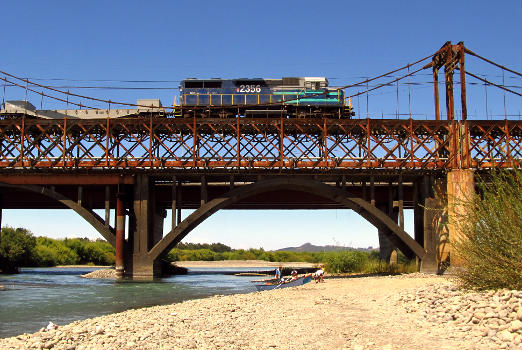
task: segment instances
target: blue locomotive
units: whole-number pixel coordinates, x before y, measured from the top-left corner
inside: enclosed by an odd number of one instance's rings
[[[284,77],[280,79],[245,78],[235,79],[186,79],[181,82],[180,88],[180,102],[183,117],[227,117],[239,115],[247,116],[268,116],[311,117],[348,118],[353,115],[351,107],[346,105],[343,90],[328,88],[328,80],[324,77]]]

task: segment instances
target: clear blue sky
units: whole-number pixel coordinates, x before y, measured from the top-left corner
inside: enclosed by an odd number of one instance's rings
[[[179,81],[187,77],[248,77],[327,76],[332,85],[345,85],[360,81],[362,77],[375,76],[431,54],[447,41],[464,41],[467,47],[482,55],[518,71],[522,71],[522,6],[520,0],[500,1],[356,1],[80,1],[51,1],[6,2],[2,4],[2,19],[0,69],[25,77],[48,79],[58,78],[67,80],[44,80],[45,84],[64,86],[160,87],[169,89],[157,90],[70,89],[87,95],[133,103],[138,98],[160,97],[164,105],[172,103]],[[378,245],[376,230],[353,213],[339,211],[310,211],[220,212],[188,236],[187,241],[220,241],[235,247],[263,247],[270,249],[310,242],[317,244],[340,244],[364,247]],[[29,227],[36,235],[99,237],[97,233],[73,214],[62,211],[13,211],[5,210],[2,225]],[[370,95],[369,112],[374,115],[413,111],[427,116],[432,112],[431,87],[426,84],[410,86],[413,103],[409,104],[407,85],[400,85],[400,107],[396,103],[395,90]],[[478,116],[484,111],[483,86],[469,86],[470,96],[477,95],[467,109]],[[494,96],[490,90],[488,115],[503,115],[502,95]],[[500,72],[468,61],[467,69],[498,79]],[[25,98],[24,93],[8,86],[2,99]],[[521,102],[508,103],[508,114],[520,114]],[[353,102],[362,114],[366,113],[365,99]],[[122,80],[151,80],[155,83],[126,83]],[[29,95],[31,102],[39,107],[41,99]],[[408,212],[406,228],[411,230],[411,216]],[[50,101],[44,100],[44,108],[54,107]],[[416,81],[429,81],[429,76],[421,76]],[[514,85],[522,85],[521,80],[512,80]]]

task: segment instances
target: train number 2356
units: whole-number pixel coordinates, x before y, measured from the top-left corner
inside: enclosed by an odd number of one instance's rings
[[[239,88],[239,92],[250,93],[261,92],[261,88],[260,85],[240,85]]]

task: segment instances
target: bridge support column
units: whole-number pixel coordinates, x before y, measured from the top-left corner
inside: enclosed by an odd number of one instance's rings
[[[380,259],[390,264],[392,255],[396,256],[396,252],[394,255],[393,253],[397,248],[390,238],[392,232],[388,229],[378,229],[379,247],[379,255]],[[386,213],[397,223],[398,217],[398,211],[393,208],[389,209],[388,204],[382,204],[377,207],[381,210]]]
[[[448,239],[449,235],[447,223],[448,223],[448,207],[450,182],[448,174],[448,182],[443,179],[438,179],[434,180],[426,174],[423,179],[416,182],[414,198],[414,218],[415,240],[423,246],[426,254],[424,258],[420,263],[420,271],[426,273],[441,273],[449,266],[449,252],[450,248]]]
[[[413,199],[414,226],[414,238],[416,242],[424,248],[425,248],[424,241],[424,223],[425,201],[427,197],[427,193],[428,185],[426,181],[420,180],[414,182],[412,199]],[[417,256],[417,264],[420,269],[421,261]],[[427,175],[423,178],[426,179]]]
[[[397,255],[392,253],[395,252],[396,248],[394,244],[392,243],[388,237],[389,233],[388,230],[380,230],[379,228],[378,232],[379,244],[379,258],[387,263],[391,262],[392,255]]]
[[[120,194],[118,194],[116,200],[116,227],[115,231],[116,235],[116,246],[115,263],[116,273],[118,277],[122,277],[124,273],[124,253],[125,231],[125,209],[123,201]]]
[[[159,260],[157,261],[151,258],[148,253],[152,246],[161,240],[163,233],[163,220],[165,216],[164,209],[160,215],[156,211],[154,197],[154,189],[148,176],[144,174],[137,174],[134,190],[133,204],[130,217],[129,228],[129,245],[133,248],[128,251],[126,265],[128,266],[124,272],[130,277],[141,279],[150,279],[161,276],[161,265]]]
[[[445,182],[441,179],[433,181],[426,176],[423,183],[425,197],[423,198],[424,202],[424,206],[423,210],[419,211],[422,216],[423,222],[422,228],[423,240],[423,244],[426,254],[424,258],[421,262],[420,269],[421,272],[435,274],[440,273],[446,268],[447,262],[441,253],[446,248],[447,242],[447,234],[445,226],[447,219],[447,214],[445,210],[446,206],[446,195]]]
[[[2,236],[1,232],[2,224],[3,207],[2,198],[0,195],[0,241],[1,239],[1,234]]]
[[[3,208],[3,204],[1,200],[1,196],[0,199],[0,241],[1,243],[2,231],[1,233],[2,225],[2,220]]]
[[[448,233],[449,237],[452,242],[458,242],[465,238],[459,227],[458,223],[459,217],[465,215],[466,207],[462,204],[471,198],[475,190],[474,183],[474,171],[469,169],[456,169],[449,172],[447,176],[448,211],[449,220],[448,221]],[[462,259],[448,246],[442,253],[445,257],[449,256],[452,267],[458,267],[462,266]]]

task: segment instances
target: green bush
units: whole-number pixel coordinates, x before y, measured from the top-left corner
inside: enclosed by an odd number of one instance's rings
[[[87,263],[92,263],[95,265],[113,265],[115,262],[115,251],[114,247],[105,241],[98,240],[93,242],[91,241],[85,244],[84,251],[85,249],[85,259]]]
[[[103,240],[92,241],[86,238],[79,238],[67,239],[67,238],[62,241],[66,246],[73,250],[78,255],[80,264],[105,265],[113,265],[115,262],[115,249],[111,244]]]
[[[52,239],[45,237],[38,237],[36,241],[35,258],[38,266],[45,266],[68,265],[78,264],[80,260],[78,254],[73,250],[66,246],[63,241]]]
[[[370,274],[389,274],[408,273],[412,273],[417,272],[417,265],[415,260],[404,262],[400,262],[396,264],[390,264],[378,259],[374,259],[370,258],[364,265],[362,272]]]
[[[522,289],[522,261],[521,257],[522,245],[522,172],[518,171],[493,172],[477,181],[478,192],[456,203],[456,206],[460,206],[465,210],[458,210],[458,215],[454,216],[456,225],[459,231],[463,233],[462,239],[451,242],[463,264],[458,276],[464,287],[481,290],[506,288],[511,289]]]
[[[63,239],[63,240],[40,237],[35,238],[28,230],[21,228],[14,229],[9,227],[2,228],[2,236],[0,242],[0,270],[7,272],[17,272],[17,267],[24,266],[48,266],[80,264],[101,265],[113,265],[115,262],[115,249],[107,242],[102,240],[92,241],[85,238]]]
[[[18,267],[25,266],[34,266],[35,264],[34,252],[36,244],[36,240],[30,231],[22,228],[17,228],[5,227],[1,229],[0,252],[0,270],[6,273],[14,273],[18,271]]]
[[[367,263],[369,258],[369,254],[364,252],[356,251],[342,251],[338,252],[331,252],[325,255],[325,267],[328,272],[336,273],[362,272],[366,263]]]

